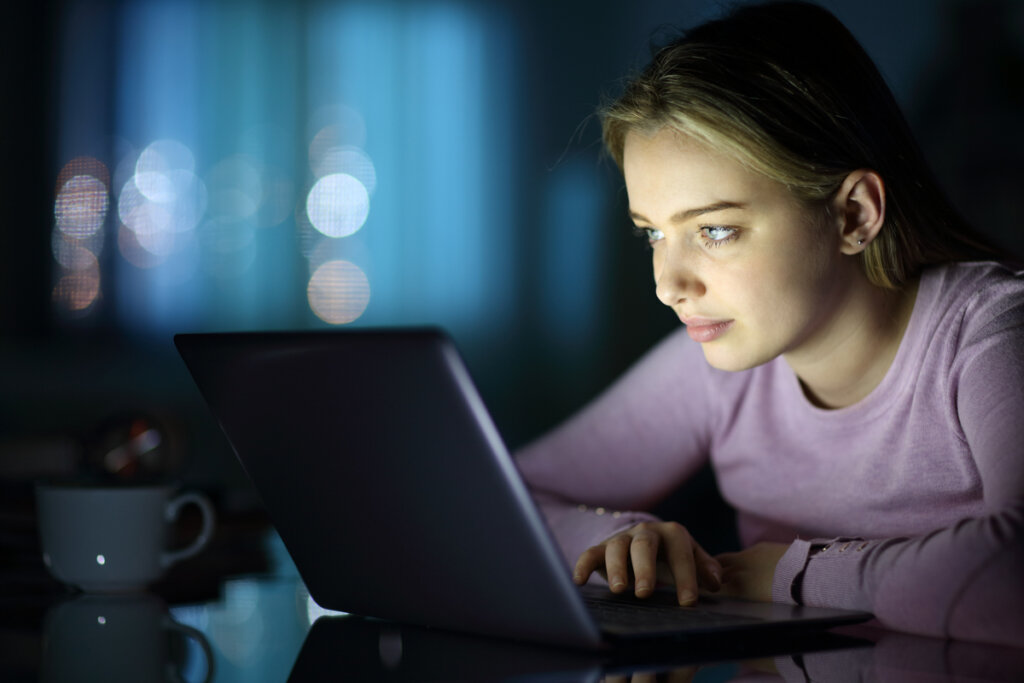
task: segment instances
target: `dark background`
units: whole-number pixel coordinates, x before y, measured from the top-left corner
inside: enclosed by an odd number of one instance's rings
[[[601,156],[598,125],[590,117],[603,93],[615,92],[616,81],[646,60],[649,41],[673,25],[686,26],[719,13],[724,3],[500,0],[493,4],[515,23],[512,49],[518,81],[508,95],[516,112],[506,133],[516,153],[505,173],[516,179],[507,199],[516,205],[521,226],[514,234],[517,293],[496,316],[503,324],[494,334],[454,334],[507,441],[514,447],[533,437],[584,403],[678,322],[654,299],[647,255],[626,228],[623,186],[612,164]],[[252,506],[253,495],[172,349],[169,334],[142,333],[107,307],[81,321],[60,318],[51,302],[55,267],[50,253],[55,179],[66,157],[56,133],[77,111],[61,98],[63,33],[69,14],[85,5],[115,14],[126,3],[17,3],[0,24],[0,43],[3,47],[0,147],[0,480],[15,488],[39,477],[77,471],[128,438],[140,419],[164,436],[158,473],[208,490],[228,509]],[[886,75],[944,186],[960,209],[983,233],[1015,254],[1024,251],[1020,189],[1024,184],[1024,14],[1020,3],[999,0],[865,1],[855,3],[823,2],[851,28]],[[601,261],[584,280],[563,282],[557,296],[581,300],[600,297],[587,335],[556,335],[541,309],[552,292],[549,281],[534,277],[552,240],[542,209],[557,170],[575,162],[591,166],[601,196],[589,239],[601,241]],[[91,110],[111,121],[117,84],[97,83]],[[116,50],[97,56],[97,74],[115,69]],[[293,328],[323,328],[305,312],[295,314]],[[567,263],[578,257],[570,247],[564,254]],[[118,40],[114,30],[98,40]]]

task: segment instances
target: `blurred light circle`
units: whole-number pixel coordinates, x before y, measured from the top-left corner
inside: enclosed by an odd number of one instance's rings
[[[136,240],[139,246],[154,255],[159,256],[168,256],[177,252],[182,240],[181,234],[170,230],[162,230],[151,232],[135,232]]]
[[[194,230],[206,212],[208,201],[208,195],[205,183],[193,172],[181,169],[171,171],[165,176],[173,189],[174,200],[171,209],[172,216],[169,227],[176,232],[186,232]]]
[[[94,157],[86,156],[81,156],[72,159],[66,163],[57,176],[56,190],[58,194],[69,180],[76,176],[91,176],[95,178],[108,188],[110,187],[110,173],[106,165]]]
[[[89,261],[86,266],[61,277],[53,290],[52,297],[54,302],[70,312],[81,312],[89,308],[98,298],[100,290],[100,274],[97,260],[91,253],[83,249],[79,256]]]
[[[147,200],[165,204],[175,202],[176,196],[174,186],[169,177],[164,172],[148,171],[135,174],[134,179],[135,186]]]
[[[336,260],[325,263],[314,272],[307,287],[307,298],[312,311],[322,320],[331,324],[346,324],[358,319],[368,306],[370,295],[370,287],[367,277],[359,267],[348,261]]]
[[[339,173],[343,173],[353,176],[363,184],[368,193],[372,195],[376,187],[377,177],[374,165],[368,154],[360,148],[348,146],[341,146],[328,149],[321,158],[314,175],[318,177]]]
[[[108,188],[102,181],[92,175],[76,175],[69,179],[63,186],[57,196],[55,203],[55,216],[58,229],[67,236],[78,239],[93,235],[102,228],[109,207]]]
[[[114,171],[112,181],[112,187],[116,196],[119,197],[124,188],[130,183],[134,184],[134,177],[136,173],[136,167],[138,159],[138,151],[134,149],[129,149],[122,159],[118,163]]]
[[[62,266],[71,271],[82,271],[96,266],[98,260],[95,254],[89,249],[79,246],[66,245],[60,252],[56,259]]]
[[[104,163],[93,157],[76,157],[62,167],[57,175],[57,183],[56,187],[58,190],[62,187],[70,180],[77,175],[90,175],[109,187],[111,183],[111,173]]]
[[[122,223],[139,236],[153,236],[163,232],[168,232],[172,217],[170,210],[164,205],[148,202],[134,206],[127,215],[122,215]]]
[[[180,169],[194,172],[195,168],[194,156],[190,149],[179,141],[170,139],[163,139],[152,142],[141,152],[136,163],[135,170],[136,175],[142,175],[150,172],[163,173],[173,170]]]
[[[171,220],[171,214],[169,210],[160,204],[150,201],[137,186],[134,177],[121,189],[118,201],[118,213],[121,223],[134,232],[142,234],[158,232],[168,228]]]
[[[70,238],[59,230],[54,230],[51,234],[51,249],[55,260],[69,270],[80,270],[86,267],[102,253],[104,242],[104,234],[99,232],[81,239]],[[87,252],[89,256],[83,256],[82,251]]]
[[[126,261],[137,268],[148,269],[158,266],[166,260],[167,255],[152,252],[147,249],[139,242],[138,235],[130,228],[122,223],[118,232],[118,250]]]
[[[339,173],[326,176],[317,181],[307,196],[306,211],[311,224],[320,232],[329,237],[343,237],[353,234],[363,226],[369,213],[369,197],[366,187],[356,178],[346,173]]]
[[[367,134],[366,123],[361,113],[350,107],[343,105],[331,105],[319,109],[311,116],[309,124],[310,132],[316,131],[312,136],[308,152],[311,171],[315,173],[323,155],[330,149],[341,146],[365,147]]]

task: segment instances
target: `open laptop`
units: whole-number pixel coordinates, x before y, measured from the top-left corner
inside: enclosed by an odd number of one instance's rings
[[[598,590],[624,617],[596,617],[589,604],[593,599],[571,581],[569,569],[519,475],[452,341],[434,328],[313,332],[178,334],[176,346],[258,493],[315,602],[328,609],[413,624],[555,644],[592,648],[620,639],[694,635],[771,628],[820,628],[869,619],[866,613],[703,598],[695,608],[679,608],[668,593],[660,610],[658,595],[643,601]]]

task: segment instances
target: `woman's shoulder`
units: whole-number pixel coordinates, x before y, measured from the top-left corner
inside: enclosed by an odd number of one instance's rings
[[[928,269],[922,273],[915,313],[921,312],[919,330],[924,335],[943,334],[956,339],[958,346],[962,347],[978,340],[996,335],[1003,336],[1012,329],[1024,337],[1024,269],[1009,263],[982,261],[950,264]]]
[[[990,261],[977,261],[948,264],[927,269],[922,273],[918,298],[920,304],[933,314],[952,313],[962,316],[976,314],[983,310],[990,314],[1003,310],[1013,310],[1024,311],[1024,269],[1009,263]]]
[[[1024,267],[1007,262],[995,261],[970,261],[934,266],[923,270],[921,281],[922,291],[930,290],[947,298],[966,300],[980,293],[999,296],[1019,296],[1024,290]]]

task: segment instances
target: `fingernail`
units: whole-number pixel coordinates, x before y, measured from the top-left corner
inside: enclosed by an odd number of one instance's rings
[[[717,564],[708,562],[705,567],[708,572],[713,578],[718,585],[721,585],[722,580],[721,571],[720,567]]]
[[[625,582],[619,577],[615,577],[611,584],[611,589],[615,590],[623,588],[625,586]]]
[[[573,579],[575,583],[582,583],[583,579],[583,577],[581,573],[576,573],[573,575]]]
[[[684,590],[679,592],[678,597],[680,605],[688,605],[693,604],[696,600],[696,595],[692,591],[688,590]]]
[[[650,588],[650,584],[646,581],[639,581],[636,586],[636,593],[647,592]]]

